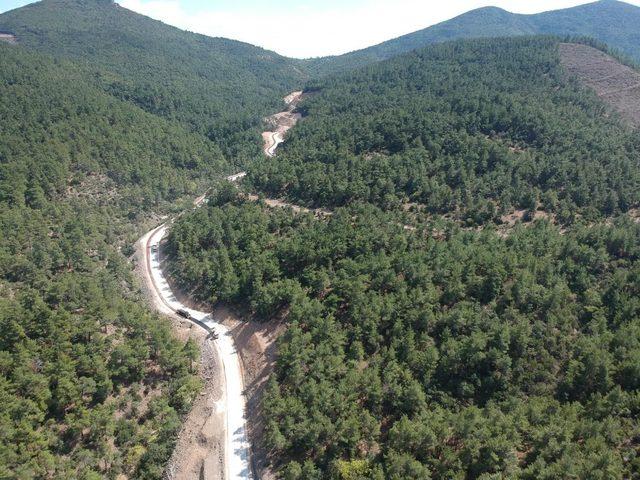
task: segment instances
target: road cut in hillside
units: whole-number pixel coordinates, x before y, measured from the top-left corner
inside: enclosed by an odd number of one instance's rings
[[[232,480],[248,480],[252,478],[249,444],[246,427],[244,385],[240,358],[234,344],[232,336],[227,327],[215,321],[211,313],[195,310],[180,302],[172,290],[163,272],[161,258],[161,242],[167,232],[168,224],[163,224],[144,235],[140,241],[143,246],[146,275],[149,287],[156,300],[155,305],[160,312],[173,316],[179,311],[188,312],[191,321],[216,337],[214,343],[221,365],[221,374],[224,381],[223,394],[213,410],[224,415],[224,473],[222,478]]]
[[[185,480],[194,476],[206,480],[250,480],[254,475],[248,436],[245,387],[242,362],[229,327],[233,322],[223,322],[212,313],[191,308],[192,303],[187,297],[181,301],[173,290],[163,270],[162,242],[172,222],[168,221],[145,234],[138,242],[144,273],[144,279],[155,309],[177,320],[188,321],[202,330],[206,337],[200,341],[203,354],[202,358],[205,386],[203,397],[197,400],[191,412],[187,417],[175,451],[167,467],[167,476],[172,480]],[[273,157],[276,149],[284,140],[284,135],[302,116],[294,112],[296,105],[304,97],[302,91],[291,94],[284,98],[288,110],[269,117],[275,131],[262,133],[265,140],[265,155]],[[313,211],[276,200],[266,200],[270,207],[290,207],[297,211]],[[267,362],[260,360],[263,364],[257,377],[265,377],[273,360]],[[240,172],[225,178],[231,182],[237,182],[246,176],[246,172]],[[207,202],[207,192],[194,200],[194,206],[199,207]],[[260,357],[273,342],[273,338],[257,352]],[[315,211],[316,214],[330,215],[329,211]],[[240,330],[237,325],[232,327],[236,332]],[[264,383],[265,378],[261,378],[260,383]],[[257,334],[250,337],[261,337]]]

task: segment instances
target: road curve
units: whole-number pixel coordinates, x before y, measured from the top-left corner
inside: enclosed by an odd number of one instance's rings
[[[264,150],[268,157],[274,157],[277,148],[280,144],[284,142],[281,134],[277,132],[273,132],[270,136],[270,146]]]
[[[139,241],[142,248],[146,283],[155,300],[154,304],[161,313],[176,316],[178,310],[184,310],[191,315],[190,321],[208,332],[213,332],[214,342],[224,371],[225,393],[223,400],[215,406],[216,412],[226,412],[225,453],[224,480],[249,480],[253,479],[250,455],[250,447],[246,425],[246,401],[240,355],[236,349],[232,335],[227,327],[215,321],[211,313],[195,310],[181,303],[173,292],[163,272],[160,257],[161,240],[166,236],[171,220],[146,233]],[[266,156],[273,157],[278,146],[285,141],[282,132],[268,132],[270,143],[264,150]],[[303,92],[295,92],[284,99],[292,111]],[[237,182],[246,176],[246,172],[240,172],[225,178],[231,182]],[[193,201],[196,208],[206,203],[207,192]]]
[[[295,91],[288,95],[283,99],[287,106],[286,110],[270,116],[266,119],[268,123],[272,124],[274,131],[269,131],[263,132],[263,142],[264,140],[263,150],[266,156],[271,158],[275,156],[277,147],[284,142],[286,133],[296,124],[301,117],[301,113],[294,113],[298,104],[304,97],[304,91]]]
[[[215,332],[218,338],[214,342],[220,358],[224,372],[225,387],[225,397],[216,407],[217,412],[226,411],[225,458],[225,480],[249,480],[253,478],[250,459],[250,445],[246,429],[245,400],[241,363],[240,357],[235,347],[232,335],[225,326],[213,320],[211,313],[194,310],[179,302],[167,281],[162,270],[159,256],[160,243],[166,234],[168,228],[166,223],[144,235],[140,241],[143,247],[146,279],[152,293],[158,299],[155,303],[162,313],[173,315],[179,309],[183,309],[191,313],[193,323],[210,332]]]

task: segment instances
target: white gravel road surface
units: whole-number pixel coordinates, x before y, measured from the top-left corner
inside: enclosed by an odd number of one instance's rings
[[[240,357],[235,347],[232,336],[228,329],[223,325],[214,321],[210,313],[194,310],[180,303],[172,291],[162,271],[159,255],[159,245],[168,230],[166,224],[147,233],[141,240],[144,246],[146,267],[153,293],[157,298],[158,308],[165,313],[174,314],[178,309],[182,309],[190,313],[195,322],[216,333],[218,337],[215,344],[223,365],[226,388],[226,394],[216,406],[217,411],[226,411],[226,428],[225,457],[226,471],[225,480],[248,480],[253,478],[250,460],[250,445],[246,431],[245,400],[241,363]]]

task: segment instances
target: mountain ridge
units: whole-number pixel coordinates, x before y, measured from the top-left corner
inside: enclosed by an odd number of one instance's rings
[[[594,2],[565,9],[553,10],[535,14],[516,14],[495,6],[483,7],[469,11],[453,18],[414,32],[363,49],[337,56],[323,57],[309,60],[309,71],[318,74],[328,74],[390,58],[430,44],[459,39],[471,38],[536,35],[584,36],[603,42],[636,60],[640,60],[640,35],[636,27],[640,22],[640,7],[615,0],[601,0]]]

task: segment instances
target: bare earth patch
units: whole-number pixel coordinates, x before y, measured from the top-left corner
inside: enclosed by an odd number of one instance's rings
[[[257,201],[262,200],[267,207],[272,208],[289,208],[296,213],[311,213],[318,217],[327,217],[334,214],[330,211],[318,208],[316,209],[311,209],[290,203],[285,200],[268,198],[261,198],[257,195],[253,194],[249,194],[245,197],[251,201]]]
[[[91,172],[79,180],[73,178],[69,179],[65,195],[68,198],[88,198],[96,202],[100,205],[109,205],[122,197],[117,189],[115,182],[105,175],[100,173]]]
[[[502,224],[507,227],[512,228],[519,222],[523,221],[524,218],[528,210],[522,209],[518,209],[520,210],[515,210],[511,213],[501,217]],[[540,210],[536,210],[533,216],[530,221],[545,219],[554,220],[553,216],[546,212]]]
[[[196,338],[201,349],[200,375],[205,384],[200,396],[195,402],[184,422],[171,458],[165,469],[165,478],[173,480],[212,479],[218,480],[224,478],[224,464],[223,460],[224,448],[222,436],[224,421],[224,413],[218,410],[217,406],[223,393],[220,383],[220,371],[221,367],[211,340],[205,340],[205,332],[200,328],[191,325],[190,333],[192,338]]]
[[[296,112],[295,110],[300,101],[301,101],[309,95],[301,91],[297,91],[285,96],[284,101],[287,106],[286,110],[270,116],[265,119],[265,121],[269,127],[269,130],[262,133],[264,145],[263,150],[268,157],[274,157],[276,148],[284,141],[285,134],[302,118],[301,114]]]
[[[580,44],[562,43],[559,49],[562,64],[569,73],[577,78],[583,83],[594,90],[597,95],[635,126],[640,126],[640,72],[622,64],[614,58],[592,47]]]
[[[0,41],[3,42],[11,44],[16,44],[18,43],[17,39],[14,34],[4,33],[0,33]]]

